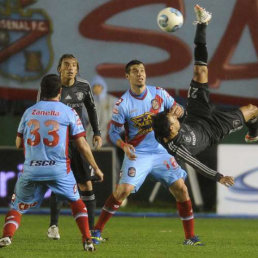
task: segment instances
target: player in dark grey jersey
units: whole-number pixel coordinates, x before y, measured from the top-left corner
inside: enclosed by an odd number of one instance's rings
[[[232,111],[221,111],[210,103],[208,87],[208,74],[207,61],[208,57],[206,45],[206,30],[207,24],[203,23],[197,25],[195,40],[194,42],[196,46],[194,53],[195,61],[193,78],[191,82],[188,94],[188,101],[186,109],[186,114],[184,120],[180,123],[178,119],[172,111],[165,111],[158,114],[153,118],[153,127],[157,141],[161,143],[166,148],[169,153],[173,155],[179,160],[181,159],[196,169],[202,174],[227,186],[233,185],[234,182],[232,177],[224,176],[218,172],[211,169],[206,166],[193,157],[195,155],[206,149],[207,147],[219,142],[224,136],[240,129],[241,129],[245,123],[250,130],[246,137],[246,142],[258,141],[258,121],[257,123],[258,107],[251,105],[245,106]]]
[[[61,78],[62,87],[61,102],[75,109],[81,120],[85,129],[86,129],[86,122],[87,112],[94,134],[92,141],[93,141],[93,146],[97,149],[101,148],[102,144],[101,134],[95,105],[90,85],[87,81],[78,77],[77,76],[79,69],[78,60],[71,54],[65,54],[60,58],[57,70]],[[79,187],[81,198],[84,202],[87,208],[88,212],[89,224],[91,230],[94,226],[94,215],[96,203],[95,197],[91,180],[94,172],[86,160],[81,155],[78,151],[73,141],[69,142],[69,154],[71,161],[71,166],[77,183]],[[52,194],[50,203],[51,213],[51,217],[50,226],[48,230],[48,237],[54,239],[59,239],[60,237],[58,226],[58,219],[62,203],[63,202],[57,202],[55,195]]]

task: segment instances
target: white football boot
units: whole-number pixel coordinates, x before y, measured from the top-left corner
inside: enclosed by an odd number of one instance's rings
[[[57,226],[55,225],[53,225],[49,227],[47,232],[47,236],[52,239],[55,240],[59,240],[60,238],[59,230]]]
[[[205,23],[203,24],[208,24],[212,17],[212,14],[211,13],[207,11],[203,8],[198,5],[196,5],[195,4],[194,9],[196,16],[196,21],[194,22],[195,26],[196,24],[200,24]]]

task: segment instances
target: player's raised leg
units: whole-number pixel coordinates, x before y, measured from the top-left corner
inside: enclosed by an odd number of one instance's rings
[[[197,20],[195,23],[197,24],[195,36],[194,41],[195,45],[194,54],[194,71],[193,80],[200,83],[207,83],[208,81],[208,67],[207,69],[208,52],[206,46],[206,28],[212,17],[210,13],[208,12],[203,8],[198,5],[197,4],[194,8],[196,14],[196,18]]]

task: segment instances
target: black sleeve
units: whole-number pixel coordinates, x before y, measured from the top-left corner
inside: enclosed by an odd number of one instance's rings
[[[166,148],[169,153],[179,159],[181,159],[194,168],[196,171],[204,176],[209,178],[215,181],[219,181],[223,176],[223,175],[216,171],[208,167],[199,161],[195,158],[187,151],[182,148],[177,146],[172,142],[166,144]]]
[[[101,135],[101,131],[100,131],[98,118],[95,104],[92,92],[90,86],[88,85],[87,93],[86,96],[84,100],[84,104],[87,110],[88,115],[90,122],[91,125],[94,133],[94,136],[99,136]]]

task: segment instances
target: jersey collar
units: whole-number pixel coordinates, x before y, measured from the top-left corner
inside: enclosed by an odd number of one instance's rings
[[[147,86],[145,90],[143,93],[139,95],[134,94],[131,90],[130,88],[129,91],[129,92],[131,96],[137,99],[142,100],[146,97],[147,93]]]

